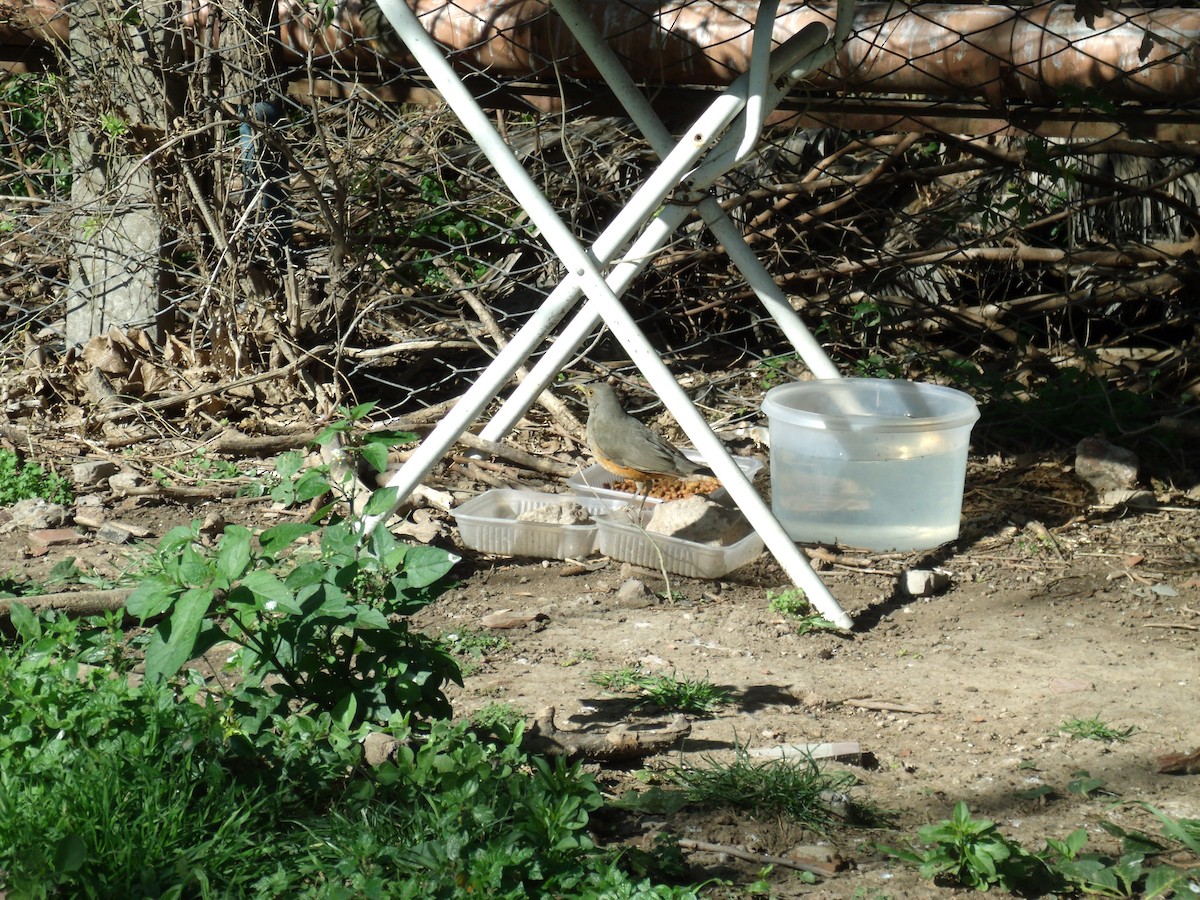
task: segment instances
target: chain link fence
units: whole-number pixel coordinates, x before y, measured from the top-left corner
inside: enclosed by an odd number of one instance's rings
[[[435,420],[558,283],[563,271],[477,147],[402,54],[375,7],[295,10],[281,28],[275,5],[221,3],[191,8],[148,26],[135,9],[97,4],[86,21],[106,54],[82,54],[75,39],[34,41],[0,83],[0,312],[7,417],[91,426],[127,400],[148,401],[164,418],[143,423],[191,434],[223,420],[251,433],[357,398],[414,422]],[[1015,75],[999,64],[991,79],[948,84],[939,96],[896,93],[885,79],[846,91],[820,81],[790,99],[751,159],[712,190],[845,374],[930,379],[958,384],[993,405],[991,422],[1034,442],[1093,433],[1104,412],[1126,430],[1187,409],[1200,389],[1196,298],[1199,177],[1195,101],[1138,82],[1136,100],[1097,87],[1045,89],[1006,101]],[[699,219],[692,219],[636,282],[625,302],[692,394],[726,426],[754,419],[762,391],[805,370]],[[458,61],[516,154],[581,239],[591,242],[653,170],[657,158],[597,82],[534,53],[520,78],[463,56]],[[160,234],[150,259],[161,305],[153,319],[102,332],[79,348],[67,341],[71,304],[81,302],[70,267],[100,216],[135,207],[152,210]],[[641,380],[618,343],[601,330],[581,349],[567,374]],[[676,132],[714,95],[705,86],[648,86]],[[1190,38],[1144,30],[1158,56],[1195,54]],[[109,177],[89,198],[80,196],[81,168],[99,165]],[[868,16],[853,39],[882,47],[886,29]],[[1122,14],[1091,9],[1092,33],[1104,34]],[[966,30],[937,54],[981,47]],[[148,174],[144,191],[131,189],[133,169]],[[924,7],[904,9],[919,33]]]

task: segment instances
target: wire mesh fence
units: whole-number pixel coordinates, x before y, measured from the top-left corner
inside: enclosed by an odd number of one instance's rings
[[[415,421],[435,419],[560,282],[561,267],[470,136],[436,98],[373,4],[325,8],[211,2],[151,22],[135,9],[97,3],[66,40],[42,34],[56,59],[4,78],[0,92],[0,308],[8,417],[44,416],[66,403],[68,420],[86,427],[126,400],[159,401],[184,432],[223,418],[250,432],[265,427],[265,412],[305,407],[318,414],[353,396]],[[1043,29],[1049,15],[1074,23],[1037,64],[996,58],[994,7],[909,7],[893,12],[863,5],[849,49],[768,128],[753,158],[713,186],[715,195],[844,373],[952,381],[997,405],[1039,397],[1052,412],[1033,432],[1091,433],[1092,394],[1113,413],[1114,389],[1128,412],[1186,407],[1197,394],[1197,157],[1195,100],[1160,71],[1195,54],[1192,12],[1169,10],[1129,17],[1105,8],[1019,8],[1009,16]],[[549,7],[528,4],[518,24],[497,24],[490,4],[445,5],[446,17],[476,22],[454,57],[511,148],[581,239],[590,244],[652,171],[658,160],[583,62],[543,54]],[[637,280],[624,301],[697,401],[729,423],[753,419],[763,390],[805,369],[701,220],[693,217]],[[140,208],[156,223],[152,241],[125,234],[155,284],[158,309],[72,348],[67,321],[84,300],[74,264],[109,217]],[[666,62],[639,54],[648,24],[676,36],[683,18],[712,12],[714,4],[689,0],[667,7],[618,2],[611,39],[676,133],[712,98],[713,64],[694,84],[662,83]],[[618,343],[601,330],[578,351],[568,373],[640,379]],[[738,69],[740,39],[733,30],[670,58],[680,71],[700,72],[688,53]],[[519,73],[497,61],[496,36],[525,49]],[[1056,84],[1034,83],[1053,58],[1076,67]],[[720,5],[747,32],[755,4]],[[75,35],[83,28],[104,53],[83,53]],[[79,185],[98,169],[98,188],[84,196]]]

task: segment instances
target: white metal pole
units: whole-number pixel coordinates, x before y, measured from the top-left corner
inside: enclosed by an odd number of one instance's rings
[[[556,253],[598,307],[609,328],[660,395],[687,434],[786,571],[826,618],[843,628],[852,628],[852,623],[725,448],[692,403],[601,275],[595,259],[579,243],[492,126],[408,5],[400,0],[378,0],[380,8],[449,104]],[[388,487],[398,487],[399,478],[393,478]]]

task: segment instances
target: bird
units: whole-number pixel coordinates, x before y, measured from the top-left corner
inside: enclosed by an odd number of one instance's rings
[[[653,483],[660,480],[674,480],[694,474],[713,476],[712,470],[689,459],[671,443],[625,411],[621,406],[614,388],[603,381],[576,385],[587,399],[589,410],[586,428],[587,441],[592,455],[603,468],[617,477],[635,482],[648,494]]]

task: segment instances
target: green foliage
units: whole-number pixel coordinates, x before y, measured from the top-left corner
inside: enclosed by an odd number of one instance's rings
[[[1088,832],[1079,828],[1062,840],[1047,839],[1045,849],[1034,854],[1000,833],[991,821],[973,819],[965,802],[957,803],[950,819],[922,827],[917,834],[926,847],[903,850],[883,848],[890,856],[920,867],[921,876],[932,879],[944,878],[983,891],[995,886],[1007,891],[1035,894],[1081,894],[1110,897],[1166,897],[1200,880],[1200,869],[1153,863],[1151,858],[1172,849],[1170,842],[1200,857],[1200,821],[1172,819],[1148,804],[1138,804],[1160,820],[1169,843],[1160,842],[1141,832],[1131,832],[1111,823],[1101,823],[1101,827],[1122,842],[1119,856],[1084,852]]]
[[[519,739],[525,720],[524,713],[513,704],[494,702],[488,704],[469,717],[473,727],[483,732],[496,736],[502,740],[519,743]]]
[[[1073,718],[1065,721],[1058,726],[1058,731],[1062,732],[1075,739],[1100,741],[1105,742],[1122,742],[1128,740],[1136,730],[1136,726],[1118,727],[1114,728],[1096,716],[1089,718]]]
[[[615,672],[599,673],[591,677],[592,682],[606,689],[619,692],[633,689],[641,693],[636,705],[640,707],[653,706],[666,711],[706,715],[711,714],[731,700],[729,692],[705,679],[680,679],[672,675],[650,675],[633,666]]]
[[[409,712],[418,716],[447,716],[450,710],[441,688],[447,680],[460,681],[454,660],[439,643],[410,630],[407,618],[430,602],[448,585],[446,578],[457,558],[438,548],[401,546],[381,524],[363,545],[347,521],[324,527],[287,522],[255,536],[243,526],[229,525],[213,549],[200,541],[199,522],[169,530],[160,543],[157,557],[160,573],[146,578],[126,602],[129,613],[143,621],[163,617],[153,630],[146,651],[146,678],[156,681],[174,676],[187,662],[223,640],[237,643],[244,679],[242,691],[262,687],[270,676],[282,679],[271,691],[273,711],[290,701],[354,722],[386,722],[394,713]],[[319,531],[319,554],[292,553],[296,543]]]
[[[814,610],[804,592],[797,589],[790,589],[777,594],[768,590],[767,598],[771,609],[791,620],[795,621],[796,632],[802,635],[817,631],[842,631],[839,627]]]
[[[846,817],[863,810],[852,810],[845,792],[856,783],[853,776],[845,773],[823,771],[812,758],[752,760],[742,747],[738,747],[734,759],[728,762],[705,757],[701,766],[675,767],[667,771],[667,778],[682,790],[689,803],[751,810],[756,816],[773,815],[785,817],[819,833],[827,831]]]
[[[0,678],[6,686],[0,701],[0,716],[7,726],[0,735],[0,874],[0,884],[16,895],[47,896],[55,886],[87,886],[91,896],[156,896],[165,882],[196,883],[191,875],[223,867],[230,856],[254,850],[241,830],[263,798],[255,791],[234,790],[227,772],[213,765],[214,740],[221,732],[217,709],[179,702],[161,686],[133,683],[125,677],[135,661],[124,654],[119,615],[91,620],[84,626],[48,615],[41,620],[15,602],[11,615],[19,641],[0,655]]]
[[[324,525],[289,522],[256,534],[241,525],[228,525],[214,547],[202,542],[199,521],[172,529],[160,540],[154,567],[127,601],[127,612],[144,622],[157,619],[144,655],[148,680],[172,679],[188,661],[226,640],[237,645],[242,678],[237,688],[245,733],[256,734],[261,723],[296,708],[317,712],[308,729],[329,737],[340,729],[339,743],[363,722],[385,723],[399,713],[421,718],[448,717],[451,711],[442,688],[449,681],[461,683],[459,669],[443,645],[410,629],[409,618],[449,587],[448,574],[458,558],[440,548],[400,545],[381,522],[366,536],[355,519]],[[387,444],[398,436],[391,432],[356,442],[349,438],[347,453],[359,455],[378,469],[386,465]],[[325,442],[347,434],[372,408],[367,404],[347,411],[317,439]],[[300,496],[320,496],[340,489],[322,473]],[[380,512],[390,500],[382,490],[367,500],[366,513]],[[304,485],[308,476],[296,469],[290,485]]]
[[[399,716],[386,729],[400,742],[395,760],[340,787],[327,785],[317,802],[305,787],[318,775],[355,769],[358,743],[334,746],[305,740],[305,726],[288,726],[248,756],[237,733],[230,733],[231,709],[219,695],[200,702],[173,694],[167,681],[127,679],[132,659],[113,665],[112,645],[123,646],[118,616],[78,623],[48,615],[38,618],[17,603],[12,616],[18,638],[0,651],[0,714],[8,727],[0,735],[0,890],[11,896],[248,896],[417,898],[467,895],[503,898],[535,896],[694,897],[692,892],[633,879],[595,846],[587,831],[591,814],[603,803],[599,787],[576,765],[527,757],[515,742],[486,743],[463,726],[440,722],[418,729]],[[291,715],[288,721],[311,722],[311,717]]]
[[[165,467],[156,467],[152,470],[151,477],[161,484],[173,484],[181,476],[190,483],[200,486],[206,485],[216,481],[240,478],[243,474],[234,463],[210,456],[201,448],[185,458],[180,459]]]
[[[54,113],[64,79],[54,73],[0,74],[0,188],[5,193],[17,193],[43,197],[66,196],[70,189],[70,160],[65,137]],[[7,182],[19,179],[20,187],[7,191]]]
[[[75,497],[66,478],[31,461],[22,461],[11,451],[0,448],[0,506],[10,505],[24,499],[42,498],[52,503],[70,504]]]
[[[503,651],[511,648],[511,642],[506,638],[500,635],[468,629],[461,629],[455,632],[443,634],[441,638],[454,653],[478,659],[492,653]]]
[[[978,890],[987,890],[993,886],[1012,892],[1036,883],[1039,876],[1049,875],[1039,860],[1001,833],[992,821],[972,818],[967,803],[959,801],[954,808],[950,819],[921,827],[917,834],[927,849],[900,850],[885,848],[889,855],[918,866],[922,877],[932,879],[945,878]]]

